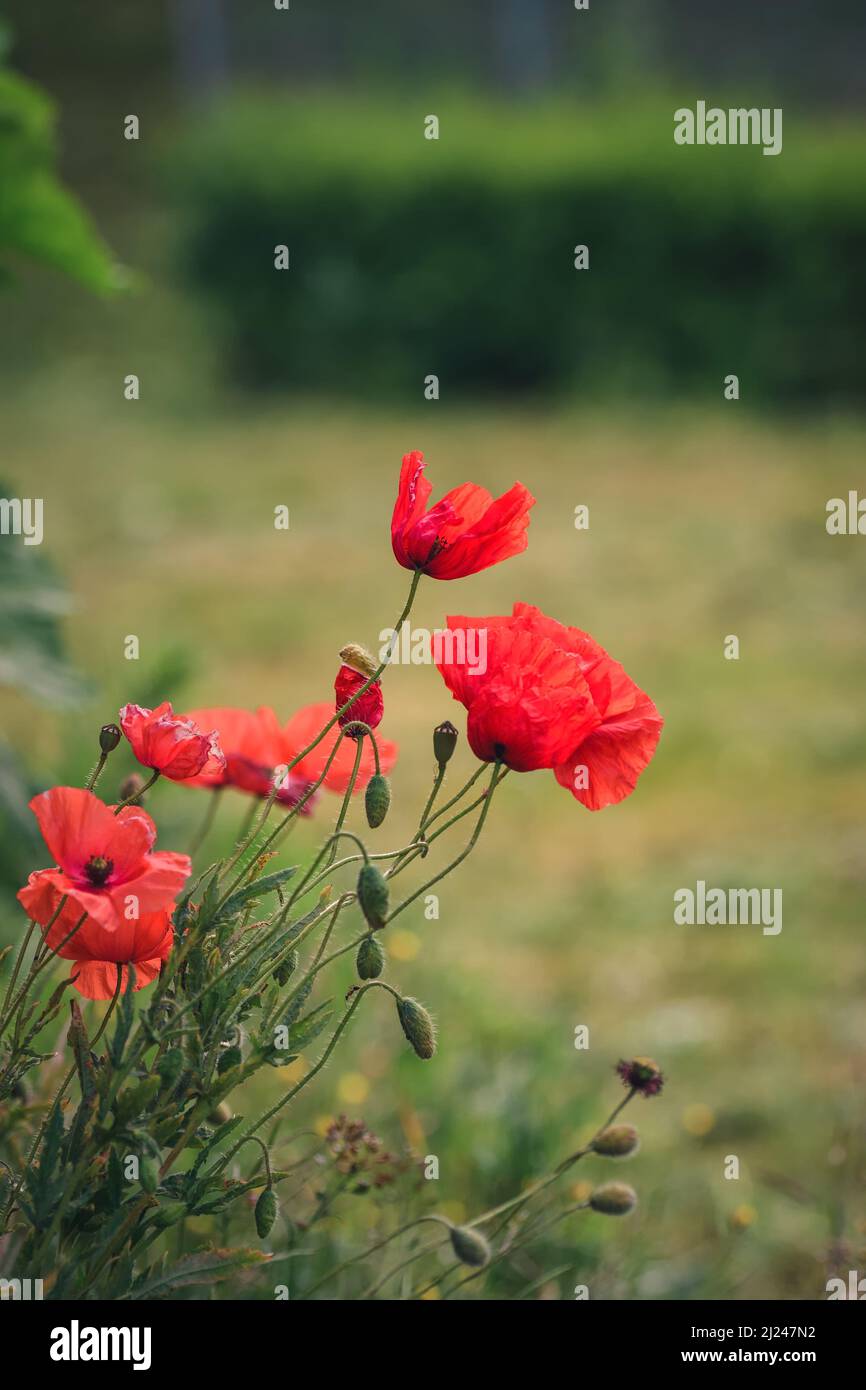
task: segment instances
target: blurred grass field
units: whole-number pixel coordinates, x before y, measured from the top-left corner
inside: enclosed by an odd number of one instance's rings
[[[180,706],[271,703],[284,719],[301,703],[330,697],[338,648],[349,639],[375,647],[403,604],[408,578],[391,557],[388,526],[401,453],[422,447],[436,495],[468,478],[498,493],[519,477],[537,496],[526,554],[468,581],[422,584],[412,624],[435,628],[446,613],[499,613],[521,598],[593,633],[655,699],[667,723],[655,760],[625,804],[590,815],[544,774],[508,777],[475,854],[441,888],[441,919],[425,922],[421,904],[402,915],[389,976],[433,1009],[442,1035],[438,1058],[422,1065],[409,1053],[385,1002],[372,999],[299,1115],[298,1129],[344,1111],[362,1115],[394,1148],[405,1142],[440,1158],[439,1203],[455,1218],[501,1201],[578,1143],[619,1099],[616,1060],[635,1053],[655,1055],[669,1078],[661,1098],[631,1106],[644,1147],[619,1175],[636,1184],[642,1207],[628,1223],[576,1216],[549,1240],[538,1268],[567,1267],[544,1294],[568,1298],[575,1283],[590,1283],[593,1297],[822,1298],[827,1275],[866,1259],[866,1148],[862,810],[863,560],[858,539],[825,534],[826,499],[844,495],[862,473],[864,427],[844,418],[790,424],[752,418],[740,403],[709,410],[456,410],[429,402],[402,413],[313,401],[170,415],[143,400],[126,404],[83,364],[71,362],[63,380],[37,376],[4,402],[4,469],[23,494],[45,499],[46,548],[65,574],[77,604],[67,627],[72,654],[96,687],[92,703],[61,715],[5,695],[3,729],[43,781],[82,781],[92,761],[96,727],[147,688],[149,675],[174,648],[188,656],[189,675],[162,693]],[[429,732],[443,717],[466,723],[431,666],[398,666],[387,673],[385,733],[400,743],[392,812],[376,843],[393,848],[412,832],[433,772]],[[673,892],[702,878],[710,885],[783,888],[784,931],[771,938],[755,927],[674,927]],[[150,800],[163,848],[185,849],[204,810],[201,793],[161,785]],[[225,796],[207,857],[232,840],[247,804]],[[285,854],[309,854],[337,804],[330,799],[291,840]],[[463,739],[448,774],[454,790],[473,767]],[[140,637],[141,661],[123,659],[126,635]],[[290,506],[290,531],[273,529],[276,505]],[[590,507],[590,530],[574,530],[574,507]],[[726,635],[740,637],[740,660],[723,659]],[[725,1156],[739,1156],[740,1180],[723,1179]],[[353,980],[348,963],[335,973],[338,999]],[[574,1029],[589,1026],[590,1050],[575,1050]],[[610,1177],[599,1159],[578,1176]]]

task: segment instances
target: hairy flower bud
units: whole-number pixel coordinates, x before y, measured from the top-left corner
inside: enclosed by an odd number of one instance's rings
[[[262,1192],[257,1201],[255,1209],[255,1221],[257,1233],[260,1239],[264,1240],[269,1234],[273,1227],[277,1216],[278,1208],[276,1195],[271,1187],[267,1187]]]
[[[434,1054],[436,1047],[435,1029],[432,1018],[424,1007],[416,1000],[410,997],[400,998],[396,1000],[398,1016],[405,1036],[412,1046],[417,1056],[422,1059],[430,1059]]]
[[[341,661],[368,678],[374,674],[377,669],[377,664],[371,653],[365,648],[359,644],[353,643],[348,643],[340,650],[339,655]]]
[[[382,974],[385,964],[385,953],[378,939],[372,933],[362,941],[357,952],[356,966],[359,979],[366,980],[378,978]]]
[[[433,736],[433,742],[434,756],[439,766],[444,767],[449,761],[455,749],[459,735],[458,731],[451,721],[446,720],[434,729]]]
[[[595,1189],[589,1199],[590,1206],[594,1211],[608,1215],[617,1216],[629,1214],[637,1206],[637,1195],[632,1187],[624,1183],[612,1182],[603,1185]]]
[[[367,786],[365,794],[365,810],[368,824],[370,828],[378,828],[383,822],[390,806],[391,796],[390,785],[386,777],[376,772],[371,778]]]
[[[155,1193],[159,1180],[159,1166],[152,1158],[142,1158],[139,1165],[139,1178],[142,1189],[149,1194]]]
[[[121,782],[118,793],[120,801],[127,801],[141,792],[145,785],[145,779],[137,772],[131,773]]]
[[[470,1227],[460,1226],[452,1226],[450,1232],[451,1244],[458,1259],[464,1264],[474,1267],[484,1267],[490,1259],[490,1248],[487,1241],[481,1233]]]
[[[368,925],[375,930],[385,926],[389,903],[389,891],[387,882],[375,864],[368,862],[362,866],[359,874],[356,891],[361,908]]]
[[[214,1126],[218,1127],[224,1124],[232,1118],[232,1112],[226,1101],[221,1101],[216,1107],[207,1117],[207,1123]]]
[[[592,1144],[593,1150],[600,1155],[614,1158],[625,1157],[636,1152],[639,1146],[639,1137],[635,1127],[626,1124],[610,1126],[601,1132]]]
[[[114,750],[118,745],[122,736],[121,731],[118,725],[113,723],[105,724],[100,730],[99,739],[100,748],[103,753],[107,754]]]
[[[273,977],[280,986],[285,985],[291,977],[297,967],[299,960],[299,953],[297,949],[293,949],[281,963],[276,968],[273,973]]]

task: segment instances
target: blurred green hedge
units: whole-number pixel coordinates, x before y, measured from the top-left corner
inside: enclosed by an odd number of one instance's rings
[[[759,147],[677,147],[673,141],[673,111],[685,98],[618,111],[564,105],[493,107],[442,94],[375,108],[346,96],[238,100],[175,139],[166,162],[183,211],[182,266],[217,308],[227,366],[241,384],[419,398],[426,375],[439,375],[442,395],[542,393],[721,394],[725,375],[739,374],[742,397],[752,404],[858,403],[864,394],[861,364],[866,355],[866,129],[852,125],[785,127],[782,153],[766,158]],[[291,269],[274,270],[274,246],[289,246]],[[574,246],[589,246],[590,270],[574,269]],[[424,139],[424,117],[439,116],[439,140]]]

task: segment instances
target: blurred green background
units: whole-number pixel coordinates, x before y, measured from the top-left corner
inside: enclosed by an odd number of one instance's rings
[[[644,1147],[620,1175],[638,1187],[642,1206],[627,1223],[573,1217],[516,1269],[498,1273],[478,1295],[564,1297],[586,1282],[593,1298],[823,1298],[826,1278],[866,1261],[863,786],[863,541],[825,533],[825,503],[862,483],[866,124],[855,78],[866,47],[857,5],[768,7],[615,4],[581,13],[557,4],[441,5],[408,18],[398,4],[293,6],[287,14],[194,0],[150,7],[77,0],[46,18],[8,2],[9,66],[58,102],[61,176],[112,249],[105,261],[62,266],[73,225],[39,248],[8,240],[0,349],[4,490],[45,499],[45,545],[4,555],[3,828],[4,940],[21,930],[11,894],[44,856],[20,800],[54,781],[82,782],[94,758],[95,731],[125,701],[274,706],[280,716],[331,693],[337,650],[349,639],[373,646],[401,608],[408,578],[391,559],[388,526],[401,453],[423,448],[437,495],[467,478],[500,492],[519,477],[538,497],[524,556],[454,586],[423,582],[412,621],[433,629],[447,612],[502,613],[519,597],[593,633],[655,699],[667,722],[656,759],[629,801],[593,816],[544,775],[508,778],[476,854],[442,887],[440,920],[409,910],[391,936],[392,978],[435,1011],[441,1051],[429,1066],[409,1055],[388,1009],[367,1008],[299,1116],[298,1128],[361,1113],[389,1144],[439,1156],[438,1203],[456,1219],[506,1199],[582,1139],[618,1099],[616,1060],[651,1053],[669,1076],[662,1098],[632,1105]],[[465,724],[433,668],[397,666],[387,675],[385,732],[401,745],[384,845],[411,833],[432,775],[429,730],[445,716]],[[701,98],[712,104],[783,107],[785,150],[675,148],[672,110]],[[673,892],[700,879],[722,887],[782,887],[785,928],[673,926]],[[163,848],[185,849],[205,808],[200,794],[163,785],[151,798]],[[350,1248],[368,1219],[362,1199],[344,1198],[329,1221],[336,1246]],[[211,848],[230,843],[246,807],[225,796]],[[291,844],[308,855],[335,807],[325,804]],[[125,267],[126,290],[93,294],[115,258]],[[454,789],[473,766],[463,742],[448,777]],[[726,373],[740,374],[741,400],[722,399]],[[590,245],[590,271],[574,271],[575,244]],[[273,271],[273,246],[285,243],[292,269]],[[276,505],[290,506],[291,530],[273,529]],[[140,376],[140,400],[123,399],[126,374]],[[440,400],[423,398],[426,374],[440,375]],[[127,114],[140,116],[140,140],[122,138]],[[123,659],[126,635],[140,637],[140,661]],[[439,142],[422,138],[428,113],[441,120]],[[723,1179],[726,1156],[740,1157],[740,1180]],[[740,660],[724,660],[727,635],[740,637]],[[574,1050],[577,1025],[590,1027],[590,1050]],[[589,531],[574,530],[577,505],[590,507]],[[578,1177],[611,1177],[599,1159]]]

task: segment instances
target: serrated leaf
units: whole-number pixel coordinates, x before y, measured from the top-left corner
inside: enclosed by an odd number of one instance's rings
[[[270,1256],[258,1250],[237,1248],[239,1249],[211,1249],[186,1256],[171,1267],[160,1271],[140,1283],[124,1297],[134,1300],[149,1299],[163,1297],[175,1289],[200,1284],[206,1284],[228,1278],[239,1270],[269,1261]]]
[[[235,890],[227,900],[220,912],[220,917],[233,917],[244,906],[269,893],[275,891],[297,872],[297,866],[289,866],[260,878]]]

